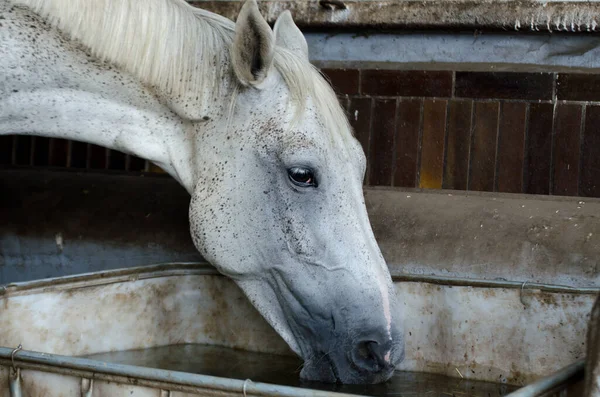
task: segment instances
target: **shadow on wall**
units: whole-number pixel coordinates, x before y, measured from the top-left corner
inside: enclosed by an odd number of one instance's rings
[[[0,283],[30,280],[103,270],[130,267],[165,262],[197,262],[203,260],[191,241],[188,220],[189,195],[173,178],[157,176],[137,177],[129,175],[111,175],[88,172],[58,172],[34,170],[0,170],[0,220]]]

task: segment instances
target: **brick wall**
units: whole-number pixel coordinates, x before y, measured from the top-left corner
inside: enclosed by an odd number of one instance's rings
[[[489,72],[351,69],[323,69],[336,90],[368,158],[367,184],[372,185],[577,196],[600,197],[600,75],[588,74],[556,73]],[[0,136],[0,165],[42,166],[137,171],[162,172],[158,168],[141,159],[93,145],[48,138]]]
[[[367,70],[323,69],[338,93],[356,133],[368,156],[369,169],[366,184],[373,185],[576,196],[600,197],[600,75],[559,73]]]

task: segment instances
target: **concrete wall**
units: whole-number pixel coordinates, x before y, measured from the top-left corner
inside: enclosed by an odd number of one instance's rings
[[[365,188],[366,201],[374,232],[393,275],[400,277],[434,275],[461,278],[561,284],[577,287],[598,287],[600,248],[600,200],[483,193],[420,191],[415,189]],[[173,179],[160,176],[136,176],[65,172],[4,170],[0,176],[0,283],[28,280],[168,261],[202,261],[189,236],[187,214],[189,196]]]
[[[197,261],[202,259],[193,246],[189,233],[188,216],[189,195],[172,178],[159,176],[143,177],[85,173],[40,171],[0,171],[0,283],[29,280],[109,269],[170,261]]]
[[[375,235],[393,275],[414,274],[431,274],[479,279],[545,283],[592,287],[600,285],[600,200],[508,194],[425,191],[372,188],[366,190],[366,201]]]

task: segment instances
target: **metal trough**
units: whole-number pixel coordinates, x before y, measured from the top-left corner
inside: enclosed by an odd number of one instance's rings
[[[235,395],[258,396],[330,396],[343,394],[204,375],[129,365],[123,365],[79,357],[95,353],[186,343],[202,343],[289,355],[288,348],[262,319],[232,283],[206,264],[169,264],[104,272],[0,286],[0,330],[0,382],[0,396],[22,397],[53,396],[213,396]],[[22,348],[14,348],[17,342]]]
[[[340,395],[334,391],[322,391],[234,379],[142,366],[120,364],[83,356],[105,353],[188,344],[219,346],[247,351],[291,356],[289,348],[254,309],[233,282],[217,273],[210,265],[199,263],[175,263],[109,271],[5,285],[0,290],[0,396],[124,396],[244,395],[244,386],[246,395]],[[399,370],[456,377],[456,387],[465,387],[464,382],[481,381],[496,382],[493,395],[503,396],[521,386],[534,382],[583,357],[587,318],[597,292],[593,287],[580,289],[551,285],[465,279],[433,276],[397,275],[394,279],[406,336],[406,358]],[[515,396],[536,396],[528,388]],[[24,350],[14,351],[20,343]]]
[[[128,365],[110,364],[96,360],[19,350],[16,354],[14,349],[0,348],[0,378],[9,370],[19,374],[18,378],[11,377],[5,384],[10,384],[10,397],[35,396],[80,396],[84,397],[107,396],[179,397],[188,396],[226,396],[230,395],[251,396],[287,396],[291,397],[310,396],[318,397],[335,396],[348,396],[347,394],[260,383],[244,380],[231,379]]]

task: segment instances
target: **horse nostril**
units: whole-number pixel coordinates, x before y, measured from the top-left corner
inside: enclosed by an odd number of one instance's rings
[[[353,353],[353,362],[355,366],[362,370],[365,370],[371,372],[377,372],[390,369],[392,366],[389,361],[389,357],[386,357],[390,350],[391,345],[388,343],[382,345],[375,341],[369,340],[358,342]]]
[[[377,342],[371,341],[366,341],[368,342],[363,342],[358,344],[357,351],[359,357],[365,360],[369,360],[373,358],[372,355],[372,349],[371,345],[373,344],[377,344]]]

